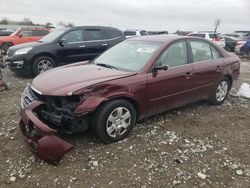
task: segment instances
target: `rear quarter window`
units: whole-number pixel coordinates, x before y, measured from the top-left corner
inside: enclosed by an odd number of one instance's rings
[[[118,30],[105,30],[105,35],[107,39],[110,39],[120,37],[122,36],[122,33]]]

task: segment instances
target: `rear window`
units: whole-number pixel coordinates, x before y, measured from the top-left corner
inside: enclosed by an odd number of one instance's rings
[[[104,39],[103,38],[103,36],[101,30],[97,29],[86,29],[84,32],[83,37],[84,41],[100,40]]]
[[[33,36],[44,36],[48,34],[50,32],[47,30],[33,30],[32,33]]]
[[[136,31],[124,31],[124,35],[127,36],[132,36],[136,35]]]

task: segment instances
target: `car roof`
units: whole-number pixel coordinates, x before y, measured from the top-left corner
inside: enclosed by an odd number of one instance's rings
[[[120,30],[114,27],[102,26],[77,26],[75,27],[68,28],[71,30],[76,29],[85,29],[83,28],[92,29],[107,29],[116,30]]]
[[[154,42],[163,43],[167,43],[171,42],[175,40],[184,39],[193,38],[200,39],[202,38],[196,37],[185,36],[173,35],[146,35],[148,36],[143,36],[127,39],[129,41],[139,41]]]

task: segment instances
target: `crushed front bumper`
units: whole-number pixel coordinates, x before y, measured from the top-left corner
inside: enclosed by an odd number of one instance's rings
[[[55,136],[56,130],[50,128],[40,120],[38,118],[35,114],[33,110],[39,106],[44,103],[36,100],[31,103],[25,108],[21,110],[21,115],[20,124],[19,122],[21,132],[26,143],[31,151],[40,158],[50,163],[54,164],[60,161],[64,154],[66,153],[74,147],[70,144]]]

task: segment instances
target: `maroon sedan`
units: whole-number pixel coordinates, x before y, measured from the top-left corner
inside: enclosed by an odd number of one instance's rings
[[[50,162],[58,161],[73,146],[54,135],[57,131],[71,134],[85,131],[90,127],[102,141],[109,143],[121,140],[129,135],[137,121],[161,112],[201,100],[207,99],[211,104],[218,105],[223,103],[235,79],[239,77],[240,62],[239,58],[230,54],[212,42],[200,38],[171,36],[148,36],[129,39],[108,50],[93,61],[74,64],[53,69],[42,74],[35,78],[31,85],[27,86],[23,93],[21,101],[22,107],[20,125],[25,140],[32,151],[42,158]]]

